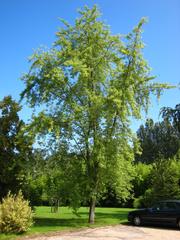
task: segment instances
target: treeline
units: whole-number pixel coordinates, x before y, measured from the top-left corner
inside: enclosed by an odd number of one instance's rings
[[[170,108],[163,108],[161,112],[162,120],[163,121],[154,123],[152,119],[148,119],[144,125],[140,126],[137,132],[137,136],[140,143],[141,150],[142,154],[135,156],[135,171],[137,175],[134,180],[134,198],[135,196],[134,206],[147,206],[160,199],[180,199],[180,104],[177,104],[174,109]]]
[[[3,99],[0,103],[0,198],[1,200],[9,191],[16,193],[21,189],[25,197],[30,201],[32,205],[54,205],[57,201],[61,205],[69,205],[75,208],[78,206],[89,204],[89,200],[81,196],[86,196],[86,191],[89,191],[85,187],[85,179],[81,173],[83,166],[78,158],[82,158],[81,153],[70,151],[66,142],[61,142],[59,149],[57,143],[55,147],[48,148],[48,150],[38,147],[38,139],[29,134],[26,134],[24,130],[26,126],[24,122],[19,118],[18,113],[21,109],[20,105],[9,96]],[[134,161],[128,165],[122,161],[122,169],[126,168],[126,170],[131,176],[131,182],[126,182],[130,192],[131,193],[129,199],[125,201],[117,196],[114,187],[111,183],[107,184],[104,188],[97,204],[100,206],[130,206],[139,207],[148,206],[160,199],[170,199],[180,198],[180,103],[174,109],[170,108],[164,108],[161,113],[162,121],[154,123],[152,119],[148,119],[144,125],[141,125],[137,132],[137,137],[140,148],[139,154],[135,154]],[[45,146],[45,140],[40,144]]]

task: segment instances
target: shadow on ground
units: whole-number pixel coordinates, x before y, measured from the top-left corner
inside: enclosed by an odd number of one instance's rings
[[[35,224],[33,225],[38,227],[45,226],[58,226],[71,227],[75,227],[88,226],[88,214],[84,212],[78,212],[78,213],[80,217],[75,216],[74,218],[67,218],[69,219],[63,218],[56,218],[52,217],[44,218],[34,218],[34,219]],[[103,213],[97,212],[96,215],[96,223],[98,224],[103,223],[112,224],[107,220],[110,219],[114,220],[112,223],[117,223],[117,224],[123,221],[127,221],[127,214],[126,212],[116,211],[118,212],[108,213]]]
[[[86,219],[67,219],[51,218],[35,218],[34,221],[34,226],[39,227],[51,226],[74,227],[83,226],[85,223]]]
[[[97,220],[100,219],[117,219],[117,220],[119,219],[120,221],[125,220],[126,222],[127,218],[127,212],[119,211],[115,211],[117,212],[109,213],[104,213],[96,212],[95,215]],[[83,212],[78,212],[80,216],[88,217],[88,214]]]

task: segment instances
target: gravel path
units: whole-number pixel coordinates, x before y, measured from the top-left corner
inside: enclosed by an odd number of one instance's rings
[[[28,240],[107,240],[160,240],[180,240],[180,230],[176,229],[155,228],[145,227],[137,227],[121,225],[115,225],[117,226],[112,226],[96,228],[89,228],[85,230],[80,230],[75,232],[57,233],[54,235],[40,236],[38,237],[28,238]]]

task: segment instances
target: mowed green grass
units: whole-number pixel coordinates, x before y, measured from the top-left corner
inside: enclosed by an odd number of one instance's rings
[[[34,234],[41,234],[49,232],[57,231],[70,230],[77,229],[85,227],[93,227],[118,224],[127,222],[127,216],[128,212],[133,209],[123,208],[96,208],[95,219],[95,224],[91,225],[88,224],[88,208],[84,207],[80,208],[78,212],[78,216],[72,213],[72,210],[67,207],[60,207],[58,213],[51,213],[51,207],[35,207],[34,225],[31,228],[26,234],[18,235],[0,234],[0,239],[6,239],[4,240],[13,239],[17,237]]]

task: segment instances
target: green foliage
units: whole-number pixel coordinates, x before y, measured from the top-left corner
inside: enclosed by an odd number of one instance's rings
[[[46,186],[46,176],[44,172],[42,172],[41,176],[33,177],[30,173],[26,178],[26,182],[23,187],[23,193],[26,198],[30,201],[31,206],[39,206],[44,204],[44,201],[47,205],[47,200],[45,192]]]
[[[133,203],[133,207],[136,208],[144,207],[144,195],[147,189],[148,189],[151,187],[152,169],[153,168],[151,164],[147,165],[142,163],[139,163],[134,166],[135,175],[135,179],[134,177],[132,184],[133,182],[133,188],[134,196]]]
[[[139,196],[143,195],[146,190],[147,189],[149,188],[151,184],[152,172],[152,165],[148,165],[141,163],[139,163],[134,166],[135,167],[134,172],[135,170],[135,178],[133,180],[133,184],[135,197],[139,197]]]
[[[21,191],[17,195],[13,195],[9,193],[8,194],[5,198],[3,198],[2,202],[0,205],[0,232],[5,233],[17,233],[26,232],[30,227],[33,224],[32,219],[33,216],[31,208],[29,206],[29,202],[25,200],[24,199]]]
[[[66,201],[64,200],[68,200],[68,192],[66,188],[65,189],[66,182],[64,174],[57,170],[53,170],[55,171],[51,171],[47,176],[46,187],[47,197],[50,203],[51,199],[57,199],[61,200],[61,204],[66,204]]]
[[[134,157],[134,152],[137,148],[136,140],[130,129],[130,118],[134,117],[138,119],[141,118],[141,110],[147,110],[149,103],[150,94],[156,94],[158,98],[163,88],[168,88],[168,85],[164,84],[153,83],[149,68],[147,62],[144,60],[142,52],[144,45],[141,39],[142,27],[146,19],[142,19],[132,32],[123,39],[118,35],[112,35],[109,28],[100,18],[100,13],[95,5],[91,10],[87,7],[79,11],[80,17],[76,19],[74,27],[64,21],[65,27],[61,29],[57,32],[57,39],[53,46],[48,52],[41,49],[34,53],[31,59],[31,67],[29,72],[24,75],[25,88],[20,97],[26,98],[31,107],[35,108],[41,105],[42,112],[33,116],[32,123],[27,129],[31,135],[47,136],[51,143],[51,149],[57,146],[60,150],[64,145],[68,146],[67,151],[76,155],[75,160],[67,163],[70,170],[69,183],[71,187],[70,191],[74,190],[70,197],[76,196],[74,201],[78,204],[82,201],[83,197],[89,199],[89,202],[96,201],[102,194],[105,190],[106,186],[111,182],[118,195],[125,200],[129,197],[132,176],[131,171],[131,162]]]
[[[162,159],[155,164],[152,179],[152,189],[154,197],[154,200],[165,199],[179,199],[180,197],[180,165],[179,160],[177,163],[176,159],[171,159],[173,160],[166,161]]]
[[[65,205],[69,204],[75,212],[77,212],[77,208],[81,206],[81,204],[86,203],[87,205],[86,190],[86,179],[84,175],[83,176],[82,162],[76,154],[63,154],[61,149],[61,152],[58,151],[51,155],[47,162],[47,170],[46,174],[47,178],[46,185],[47,198],[51,201],[51,199],[60,199],[60,204]]]
[[[152,205],[154,203],[159,200],[170,199],[179,199],[180,197],[180,163],[177,156],[172,159],[166,160],[164,159],[160,159],[155,163],[153,165],[150,176],[151,180],[148,185],[148,186],[142,195],[139,196],[135,199],[134,204],[135,207],[148,207]]]
[[[11,96],[6,96],[0,103],[0,170],[0,199],[5,196],[10,189],[13,193],[18,191],[21,187],[24,181],[25,177],[24,169],[31,153],[32,142],[29,141],[28,137],[21,133],[22,128],[26,125],[19,118],[18,113],[21,109],[21,106],[13,100],[12,100]]]
[[[26,199],[30,201],[31,206],[37,206],[47,204],[47,200],[45,192],[47,177],[47,175],[45,170],[46,166],[46,161],[44,152],[41,150],[37,149],[35,150],[34,150],[28,163],[26,166],[25,173],[26,171],[26,176],[22,189],[24,195]]]

